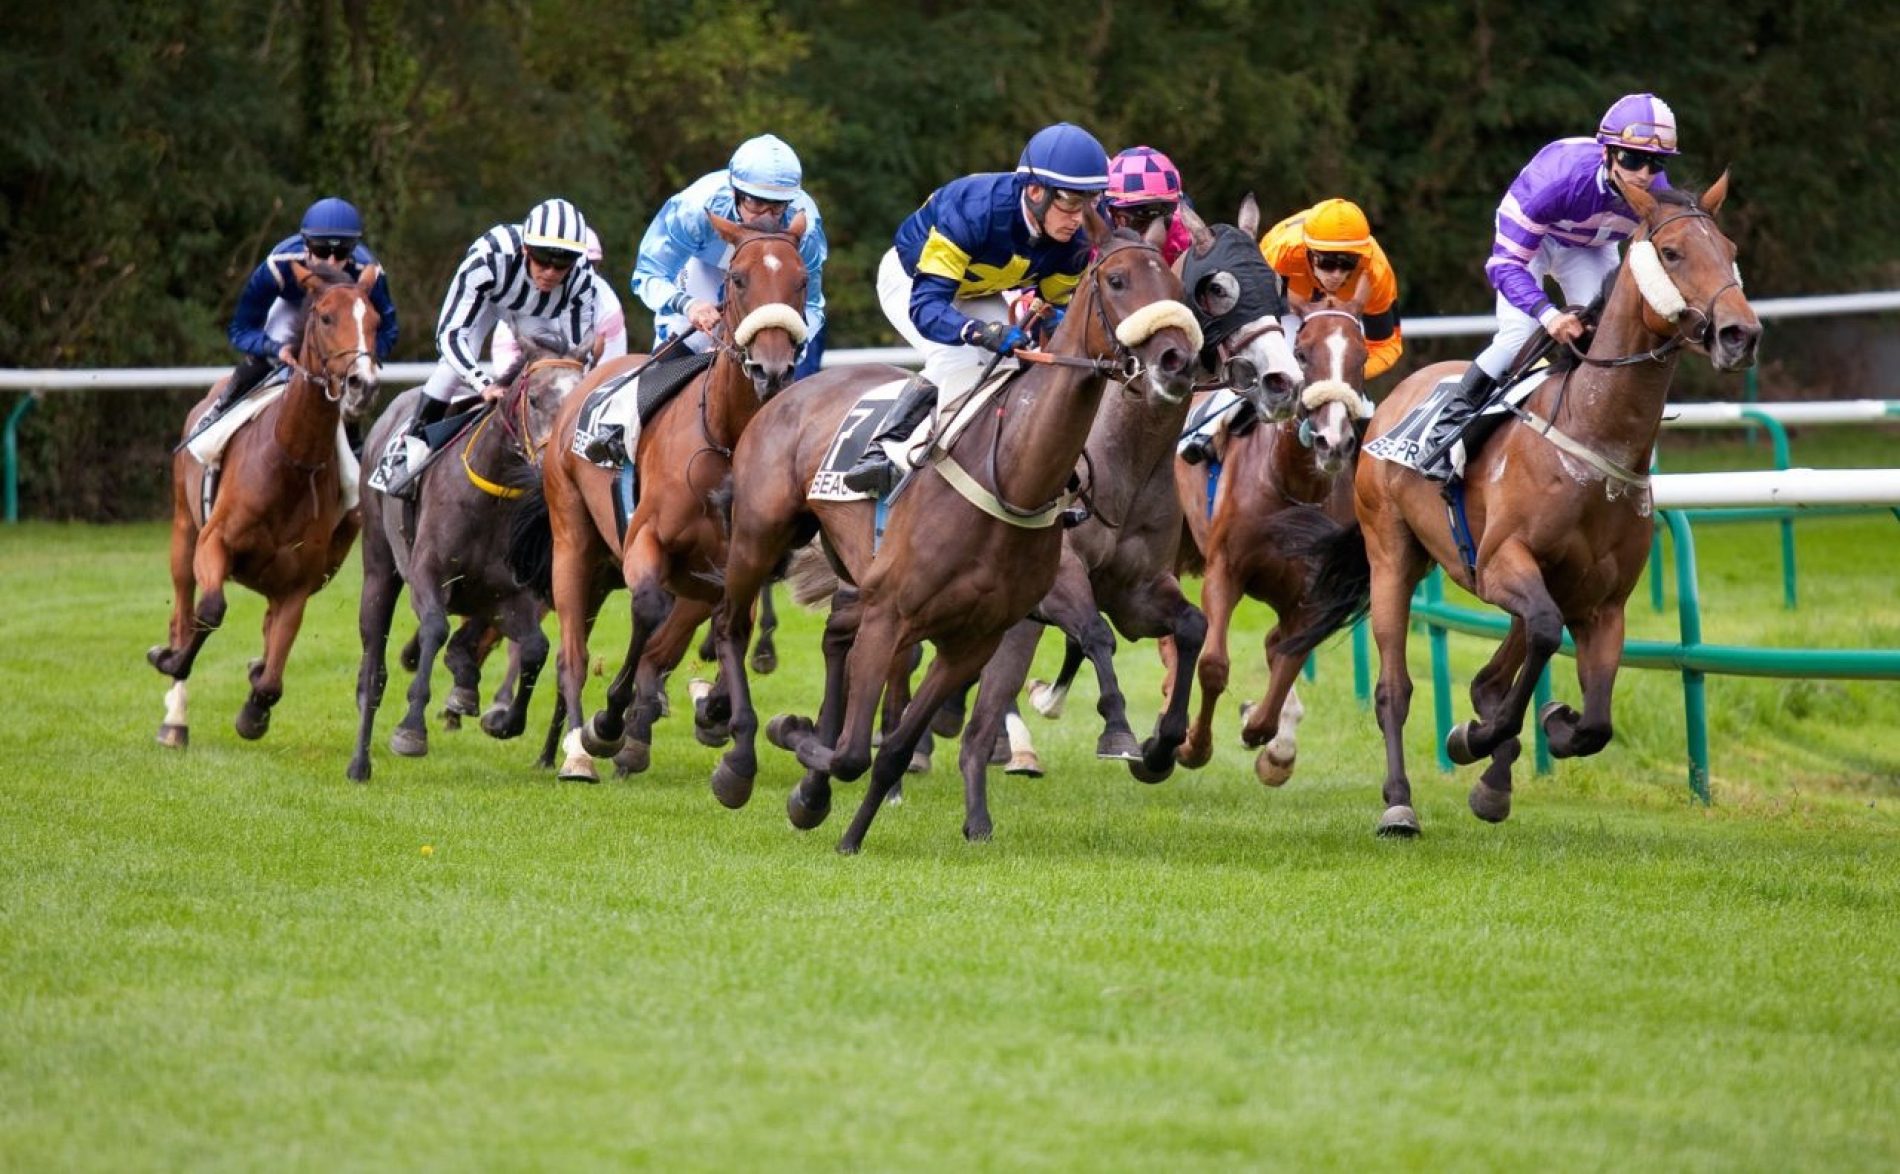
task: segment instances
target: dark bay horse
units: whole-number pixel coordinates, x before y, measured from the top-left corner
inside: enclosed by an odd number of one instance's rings
[[[1249,709],[1240,735],[1247,748],[1261,748],[1254,765],[1261,782],[1278,787],[1290,777],[1297,753],[1296,727],[1304,713],[1293,687],[1304,658],[1281,654],[1276,646],[1302,622],[1309,561],[1289,554],[1272,538],[1271,519],[1282,510],[1298,506],[1317,506],[1342,525],[1352,521],[1351,478],[1357,451],[1357,426],[1370,407],[1362,392],[1367,351],[1362,322],[1362,294],[1351,300],[1325,296],[1293,307],[1303,316],[1295,347],[1306,380],[1294,415],[1229,438],[1211,516],[1207,507],[1207,469],[1175,461],[1175,488],[1204,576],[1201,600],[1210,627],[1197,664],[1202,703],[1178,758],[1185,767],[1200,768],[1211,759],[1213,713],[1229,679],[1228,631],[1233,612],[1244,595],[1263,600],[1274,609],[1278,621],[1265,640],[1270,680],[1261,703]],[[1182,657],[1179,645],[1163,656]]]
[[[520,735],[532,692],[548,651],[538,599],[517,581],[507,562],[512,518],[526,485],[539,478],[539,467],[562,403],[584,374],[583,358],[524,339],[522,359],[497,379],[507,390],[492,409],[483,409],[450,444],[451,452],[425,469],[413,504],[369,488],[366,470],[361,493],[368,521],[363,543],[364,586],[358,611],[363,651],[357,691],[360,725],[348,776],[358,782],[370,779],[369,742],[387,678],[387,644],[394,608],[406,582],[419,621],[417,659],[408,710],[391,737],[390,749],[399,756],[418,757],[427,753],[427,713],[432,665],[449,636],[449,615],[463,616],[496,628],[519,648],[519,684],[506,708],[497,707],[482,718],[482,729],[496,738]],[[386,410],[368,439],[366,451],[381,452],[391,432],[408,425],[419,390],[411,390]],[[455,666],[464,709],[474,700],[464,675],[479,665],[479,648],[470,648]]]
[[[543,477],[547,526],[536,535],[518,531],[515,557],[526,555],[536,540],[552,551],[552,601],[560,620],[559,682],[568,727],[560,778],[594,781],[594,757],[616,757],[630,769],[645,769],[661,679],[689,649],[693,633],[719,603],[726,552],[726,523],[714,498],[726,485],[735,446],[751,420],[790,380],[804,338],[807,277],[797,246],[806,226],[802,214],[782,233],[711,217],[715,229],[732,247],[717,358],[642,427],[637,443],[638,502],[623,537],[615,520],[615,475],[574,454],[571,443],[580,410],[593,386],[637,366],[646,356],[631,355],[599,368],[571,394],[557,421]],[[582,693],[588,665],[587,636],[607,592],[624,583],[632,595],[632,629],[624,664],[610,684],[605,708],[583,724]]]
[[[1509,817],[1512,767],[1533,688],[1568,628],[1574,638],[1584,711],[1554,701],[1538,715],[1554,757],[1595,754],[1610,741],[1612,689],[1623,649],[1625,603],[1648,559],[1653,528],[1647,470],[1676,362],[1685,348],[1703,352],[1718,371],[1752,366],[1762,329],[1741,287],[1734,246],[1714,222],[1727,190],[1726,173],[1704,193],[1624,191],[1639,221],[1581,364],[1547,380],[1469,461],[1463,486],[1477,565],[1468,569],[1451,535],[1440,487],[1398,463],[1362,459],[1354,480],[1356,524],[1342,532],[1310,513],[1288,518],[1323,557],[1313,599],[1323,619],[1289,643],[1288,654],[1302,654],[1370,602],[1371,628],[1381,661],[1375,707],[1387,750],[1380,834],[1412,836],[1420,830],[1404,765],[1402,736],[1412,690],[1405,653],[1411,594],[1434,562],[1465,589],[1511,614],[1510,632],[1469,688],[1477,719],[1452,730],[1447,751],[1461,765],[1491,758],[1468,798],[1474,814],[1492,823]],[[1412,374],[1377,408],[1367,442],[1388,431],[1441,380],[1458,377],[1465,364],[1448,362]]]
[[[734,464],[732,537],[727,565],[728,606],[721,612],[721,671],[731,686],[733,744],[713,774],[713,793],[730,808],[748,801],[757,769],[754,742],[758,724],[741,660],[749,633],[751,602],[787,549],[817,530],[846,578],[858,586],[861,615],[854,632],[826,626],[827,684],[822,730],[802,718],[774,719],[774,741],[793,750],[810,772],[787,799],[793,825],[814,828],[830,813],[830,774],[847,781],[873,771],[862,803],[838,850],[857,852],[879,806],[898,782],[934,711],[949,694],[977,676],[1005,636],[1049,590],[1060,558],[1062,498],[1112,373],[1136,396],[1183,400],[1200,334],[1176,276],[1163,264],[1156,246],[1126,233],[1107,238],[1049,344],[1058,364],[1036,365],[1018,375],[954,442],[947,458],[920,469],[893,504],[880,548],[873,544],[874,501],[808,501],[806,493],[844,419],[865,391],[908,374],[892,367],[821,372],[802,383],[796,400],[768,404],[740,443]],[[895,729],[888,730],[872,762],[872,725],[886,679],[907,668],[910,650],[928,638],[940,650]],[[992,831],[981,768],[966,791],[966,837],[986,840]],[[991,743],[974,729],[962,752],[987,760]],[[1092,240],[1107,235],[1092,218]]]
[[[251,693],[236,718],[237,733],[248,740],[266,734],[272,708],[282,697],[284,668],[310,596],[323,587],[343,561],[361,525],[360,509],[345,506],[340,422],[360,419],[377,393],[379,375],[373,342],[379,318],[368,297],[380,272],[372,264],[353,282],[340,270],[322,263],[292,268],[306,295],[298,354],[286,390],[235,433],[222,453],[215,496],[207,517],[199,516],[206,468],[183,447],[174,455],[171,563],[174,597],[168,644],[149,649],[147,661],[175,682],[167,694],[167,714],[157,737],[160,744],[182,748],[188,743],[188,679],[199,651],[226,614],[225,583],[231,579],[265,596],[264,656],[250,666]],[[216,387],[189,412],[183,434],[189,435],[220,389]]]

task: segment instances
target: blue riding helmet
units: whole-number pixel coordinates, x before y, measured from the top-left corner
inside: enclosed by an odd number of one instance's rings
[[[764,134],[742,143],[734,153],[729,164],[729,182],[734,190],[767,202],[787,202],[798,196],[802,182],[802,169],[798,157],[790,146],[774,135]]]
[[[304,237],[336,237],[359,238],[363,232],[362,220],[356,208],[348,202],[338,197],[326,197],[315,202],[305,212],[299,230]]]
[[[1100,142],[1089,132],[1071,123],[1063,122],[1044,128],[1031,137],[1021,155],[1016,173],[1041,186],[1088,193],[1098,193],[1107,190],[1109,162],[1107,154]]]

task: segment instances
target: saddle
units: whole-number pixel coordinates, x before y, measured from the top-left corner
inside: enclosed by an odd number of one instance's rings
[[[857,463],[873,437],[881,433],[893,415],[896,403],[908,380],[894,380],[868,389],[841,421],[833,442],[807,488],[808,501],[851,501],[875,499],[875,493],[850,489],[843,484],[843,474]],[[903,476],[889,498],[895,500],[916,470],[944,456],[984,406],[1018,373],[1018,367],[1002,368],[986,382],[962,394],[948,419],[940,423],[933,413],[911,435],[898,444],[886,447]],[[929,451],[915,460],[911,456],[925,439],[931,441]]]
[[[695,377],[710,367],[716,359],[716,353],[686,353],[678,357],[647,363],[602,383],[590,394],[577,417],[571,452],[609,470],[631,461],[632,450],[641,429]],[[593,458],[588,451],[597,439],[614,436],[614,428],[626,441],[615,447],[626,454],[611,460]]]
[[[1440,417],[1461,381],[1462,376],[1455,376],[1440,381],[1387,432],[1364,446],[1364,453],[1377,459],[1391,462],[1416,471]],[[1539,388],[1552,372],[1550,364],[1540,364],[1522,375],[1493,398],[1474,419],[1501,416],[1510,413]]]

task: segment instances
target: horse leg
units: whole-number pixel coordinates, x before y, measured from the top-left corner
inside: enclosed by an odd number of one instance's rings
[[[1030,680],[1027,690],[1032,706],[1041,716],[1053,720],[1060,717],[1067,694],[1085,658],[1080,642],[1065,635],[1063,661],[1054,682],[1037,679]]]
[[[561,641],[557,664],[558,692],[557,719],[565,724],[561,764],[556,777],[565,781],[598,782],[598,777],[592,756],[582,744],[583,691],[589,666],[588,635],[605,594],[594,585],[592,572],[582,555],[562,556],[558,545],[553,566],[552,591]]]
[[[1137,632],[1165,631],[1174,661],[1171,677],[1164,686],[1165,702],[1152,735],[1142,745],[1142,761],[1131,765],[1131,772],[1139,781],[1157,783],[1167,778],[1187,737],[1192,687],[1181,666],[1197,664],[1208,635],[1206,613],[1186,600],[1177,581],[1171,574],[1153,581],[1137,601],[1139,605],[1125,623],[1126,630]]]
[[[910,655],[901,658],[886,681],[884,694],[879,710],[879,736],[872,745],[880,745],[883,738],[887,738],[900,722],[911,701],[911,677],[921,660],[921,647],[913,649]],[[934,740],[928,727],[914,749],[906,773],[928,774],[931,768]],[[888,802],[900,805],[903,799],[901,781],[888,796]]]
[[[519,640],[500,635],[498,628],[490,628],[488,632],[497,639],[505,639],[507,643],[506,667],[488,706],[482,713],[483,728],[487,733],[489,724],[505,722],[507,713],[514,708],[518,693],[522,689],[523,651]],[[478,654],[478,667],[484,665],[496,640],[485,637],[482,643],[482,652]],[[524,698],[522,708],[525,715],[526,702]]]
[[[1375,690],[1375,713],[1386,747],[1386,773],[1381,792],[1386,808],[1376,828],[1380,836],[1413,837],[1420,831],[1404,761],[1403,735],[1413,690],[1405,656],[1412,591],[1425,572],[1425,552],[1402,528],[1403,522],[1394,522],[1397,534],[1389,534],[1375,526],[1363,529],[1370,572],[1370,601],[1369,624],[1379,659],[1379,674]],[[1388,543],[1400,547],[1396,552],[1388,551]]]
[[[510,676],[516,676],[518,684],[506,704],[499,700],[481,718],[480,725],[485,733],[498,739],[512,739],[525,731],[528,707],[549,652],[549,643],[541,627],[538,603],[525,592],[503,601],[499,609],[500,628],[504,636],[512,642]]]
[[[1242,741],[1244,746],[1261,749],[1255,760],[1256,777],[1266,786],[1282,786],[1291,776],[1297,756],[1296,726],[1304,713],[1294,685],[1305,658],[1276,653],[1275,646],[1289,633],[1282,624],[1269,631],[1265,644],[1265,654],[1269,671],[1269,681],[1260,702],[1243,707]]]
[[[959,766],[963,775],[966,811],[964,834],[967,841],[988,841],[993,835],[993,825],[987,804],[987,772],[989,765],[989,750],[1030,667],[1043,627],[1035,620],[1023,620],[1010,629],[980,672],[978,696],[962,735]]]
[[[412,606],[418,617],[417,639],[419,648],[418,665],[407,692],[408,710],[390,735],[390,750],[400,757],[423,757],[428,751],[427,709],[431,696],[431,679],[436,660],[449,638],[449,619],[439,575],[430,566],[412,564],[410,586]]]
[[[1187,667],[1198,664],[1196,672],[1203,699],[1176,758],[1180,764],[1194,770],[1205,766],[1212,757],[1212,725],[1216,706],[1228,683],[1230,671],[1228,635],[1231,618],[1239,599],[1239,591],[1227,559],[1216,550],[1209,558],[1203,583],[1201,607],[1206,625],[1204,639],[1197,653],[1175,641],[1176,666],[1172,679],[1185,683]],[[1169,706],[1176,704],[1175,689],[1170,685]],[[1179,703],[1187,704],[1184,695]]]
[[[634,695],[623,747],[616,760],[623,774],[641,773],[650,765],[652,728],[660,715],[660,692],[667,676],[692,646],[693,637],[699,626],[713,613],[712,605],[694,599],[678,599],[662,594],[668,609],[647,640],[636,665]]]
[[[1480,575],[1484,598],[1522,621],[1525,645],[1523,661],[1492,712],[1452,730],[1447,739],[1447,753],[1455,763],[1468,764],[1492,755],[1501,743],[1519,735],[1535,684],[1548,662],[1562,644],[1563,618],[1548,592],[1534,556],[1521,543],[1513,540],[1500,546]]]
[[[479,689],[482,647],[490,627],[487,617],[470,616],[464,619],[441,649],[444,665],[448,670],[454,683],[441,716],[445,730],[459,730],[463,717],[480,713]],[[418,631],[418,669],[422,663],[422,639]]]
[[[147,653],[148,663],[174,679],[166,694],[166,714],[156,737],[158,743],[169,748],[184,749],[189,741],[187,666],[183,676],[175,671],[179,656],[192,637],[192,622],[196,583],[193,573],[194,550],[197,532],[185,508],[175,509],[170,549],[170,569],[174,592],[174,605],[168,626],[168,644],[153,647]]]
[[[309,595],[309,590],[300,590],[284,598],[272,601],[266,616],[266,640],[265,653],[261,667],[254,666],[252,674],[252,690],[236,720],[237,733],[248,740],[260,739],[268,730],[271,709],[281,699],[283,675],[289,651],[300,628]]]
[[[763,676],[774,672],[778,665],[775,643],[775,633],[778,623],[772,590],[769,583],[761,591],[758,603],[759,612],[758,639],[751,657],[751,669]]]
[[[386,544],[377,542],[373,538],[364,543],[364,584],[359,603],[359,635],[362,651],[357,690],[360,722],[355,751],[347,770],[347,777],[356,782],[368,782],[373,772],[369,750],[376,712],[380,705],[388,681],[387,645],[395,607],[403,585]]]
[[[619,752],[624,738],[627,717],[635,695],[635,679],[646,643],[671,610],[672,600],[661,584],[661,566],[664,556],[652,526],[642,526],[628,541],[623,565],[625,582],[629,589],[631,618],[628,644],[622,666],[609,684],[605,705],[582,728],[581,743],[593,757],[612,757]]]
[[[1591,755],[1601,751],[1613,737],[1611,713],[1613,687],[1623,648],[1625,620],[1623,603],[1603,606],[1590,620],[1571,626],[1576,648],[1577,675],[1583,691],[1584,709],[1581,716],[1568,705],[1552,701],[1539,714],[1553,758]]]
[[[815,728],[803,719],[780,718],[774,721],[804,722],[810,736],[821,746],[834,746],[842,732],[848,692],[847,661],[863,611],[856,589],[842,588],[835,593],[823,636],[822,648],[826,669],[825,688]],[[799,830],[810,830],[822,824],[829,814],[832,800],[829,772],[810,768],[787,797],[787,819]],[[775,744],[790,747],[791,742],[782,737],[774,738]]]

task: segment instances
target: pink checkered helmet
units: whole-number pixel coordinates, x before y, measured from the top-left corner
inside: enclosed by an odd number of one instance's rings
[[[1120,152],[1110,162],[1108,170],[1107,204],[1111,207],[1125,207],[1166,202],[1177,204],[1183,194],[1180,174],[1168,157],[1151,147],[1137,146]]]
[[[1601,120],[1596,135],[1596,141],[1610,147],[1618,147],[1659,155],[1678,155],[1676,119],[1672,109],[1661,99],[1650,93],[1625,95],[1610,107]]]

